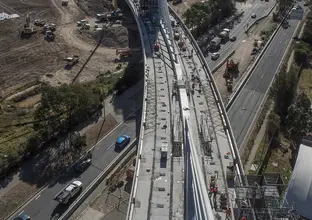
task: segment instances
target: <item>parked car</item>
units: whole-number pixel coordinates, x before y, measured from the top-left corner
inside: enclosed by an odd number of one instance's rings
[[[230,36],[230,41],[234,42],[235,40],[236,42],[237,37],[236,36],[232,36],[231,38]]]
[[[124,135],[122,135],[118,137],[115,144],[116,149],[122,149],[127,146],[130,142],[130,136]]]
[[[211,58],[213,60],[217,60],[220,56],[220,54],[218,53],[212,53]]]
[[[252,13],[251,18],[256,18],[256,14],[254,13]]]
[[[14,220],[30,220],[30,216],[26,215],[25,213],[21,213],[18,217],[14,218]]]

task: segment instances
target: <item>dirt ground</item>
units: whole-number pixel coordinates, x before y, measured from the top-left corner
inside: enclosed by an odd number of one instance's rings
[[[130,195],[132,186],[132,179],[128,179],[126,176],[126,170],[129,168],[134,169],[133,162],[134,158],[131,158],[124,167],[124,168],[113,175],[117,175],[112,182],[114,184],[122,180],[124,184],[120,187],[110,191],[110,183],[104,189],[102,188],[100,193],[96,197],[77,219],[78,220],[84,220],[88,219],[97,220],[110,220],[125,219],[126,217],[129,200]]]
[[[233,79],[233,88],[235,91],[235,88],[242,78],[255,59],[255,55],[251,55],[251,52],[254,47],[254,43],[255,39],[260,40],[261,40],[261,31],[264,30],[268,30],[272,28],[274,24],[273,25],[272,20],[271,16],[270,16],[260,22],[259,23],[254,29],[250,32],[249,37],[242,41],[241,42],[238,48],[235,52],[233,56],[228,59],[232,59],[235,62],[239,62],[239,72],[240,70],[238,77]],[[223,78],[223,74],[225,70],[226,66],[226,64],[225,64],[219,68],[214,74],[214,78],[217,85],[219,89],[221,95],[225,102],[231,95],[231,93],[228,93],[226,88],[225,79]]]
[[[62,83],[68,83],[74,77],[90,54],[91,50],[95,47],[97,37],[91,27],[90,34],[86,35],[77,33],[76,21],[86,18],[86,12],[91,15],[101,12],[108,11],[104,7],[107,3],[98,4],[98,1],[93,0],[85,1],[80,0],[77,2],[85,8],[84,11],[80,9],[74,0],[69,0],[69,5],[66,7],[61,6],[61,0],[55,0],[43,1],[39,0],[2,0],[0,6],[0,12],[5,12],[9,14],[15,13],[21,16],[19,19],[14,19],[1,21],[0,37],[0,80],[1,96],[4,97],[12,93],[21,86],[26,86],[30,83],[35,83],[42,80],[57,86]],[[102,42],[103,46],[99,47],[78,81],[86,81],[94,79],[97,75],[108,70],[114,70],[117,65],[113,61],[116,57],[114,48],[127,46],[127,29],[124,27],[111,27],[108,31]],[[32,23],[36,19],[42,19],[56,24],[56,38],[54,42],[48,42],[44,40],[44,36],[40,32],[40,28],[37,27],[38,32],[28,39],[20,39],[19,32],[25,21],[28,12]],[[63,60],[65,56],[76,54],[80,56],[80,63],[69,70],[64,69],[65,64]]]
[[[55,86],[65,83],[70,83],[77,74],[94,49],[100,36],[100,32],[94,32],[94,20],[93,16],[97,13],[107,12],[111,1],[101,3],[97,0],[70,0],[67,7],[61,6],[61,0],[0,0],[0,13],[18,14],[21,18],[1,21],[0,22],[0,96],[2,100],[18,92],[24,91],[30,87],[45,82]],[[10,189],[0,199],[0,219],[2,219],[38,190],[44,184],[54,177],[51,173],[57,174],[80,154],[68,156],[68,152],[60,155],[53,146],[47,148],[43,153],[35,158],[40,159],[40,166],[33,167],[39,161],[31,161],[21,166],[20,181]],[[89,81],[108,71],[115,71],[117,64],[113,62],[116,57],[116,48],[128,47],[128,28],[120,25],[113,25],[105,30],[101,46],[96,51],[76,81],[81,82]],[[48,23],[56,23],[56,37],[54,42],[44,41],[44,35],[40,33],[40,27],[36,27],[37,33],[26,39],[20,38],[20,31],[25,22],[28,13],[32,24],[35,19],[42,19]],[[104,124],[101,118],[86,131],[88,147],[92,146],[97,139],[101,127],[100,138],[118,124],[112,115],[108,115]],[[21,101],[14,103],[14,107],[22,109],[25,114],[33,109],[40,100],[40,94],[34,94]],[[69,70],[65,69],[64,57],[74,54],[80,55],[80,62]],[[89,19],[91,24],[91,31],[78,31],[76,22],[82,19]],[[12,101],[1,102],[0,110],[11,108],[8,104]],[[24,126],[15,131],[19,134],[28,131]],[[28,170],[37,170],[36,174],[30,178]],[[130,35],[137,37],[135,27],[130,30]],[[3,125],[5,115],[1,115],[0,122]],[[9,176],[5,181],[11,182],[14,176]],[[19,120],[13,117],[5,120]],[[58,155],[57,165],[55,161],[55,155]]]

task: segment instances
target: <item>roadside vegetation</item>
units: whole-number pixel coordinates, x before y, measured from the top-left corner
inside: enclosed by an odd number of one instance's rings
[[[295,44],[293,45],[294,57],[293,61],[289,70],[287,72],[287,63],[281,70],[277,76],[270,92],[269,102],[272,102],[271,110],[268,116],[265,134],[257,152],[254,163],[258,165],[256,173],[260,174],[263,172],[280,172],[287,182],[291,175],[292,170],[295,163],[300,144],[303,137],[312,131],[312,122],[311,117],[312,111],[311,106],[312,72],[310,64],[312,57],[311,46],[312,48],[312,37],[311,33],[312,25],[312,12],[307,17],[307,18],[301,39],[297,39]]]
[[[10,100],[5,100],[0,103],[0,119],[1,123],[0,130],[0,176],[3,176],[15,167],[19,167],[22,161],[32,158],[52,143],[61,142],[58,140],[66,140],[65,142],[56,144],[77,157],[86,145],[86,137],[79,134],[77,130],[82,123],[94,120],[100,116],[102,107],[102,102],[106,96],[116,90],[124,90],[136,83],[142,76],[141,72],[138,68],[143,66],[138,64],[135,68],[128,67],[125,71],[121,71],[113,74],[109,72],[105,74],[99,75],[95,81],[87,83],[70,85],[64,84],[58,87],[53,87],[46,84],[41,84],[33,91]]]
[[[220,0],[218,1],[208,2],[196,3],[191,6],[183,15],[185,22],[186,26],[191,30],[194,37],[200,36],[202,34],[206,32],[209,28],[213,27],[225,19],[229,17],[234,14],[236,10],[235,6],[232,1],[226,0]]]

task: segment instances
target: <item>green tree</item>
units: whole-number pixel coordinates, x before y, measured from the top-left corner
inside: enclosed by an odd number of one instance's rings
[[[73,147],[75,149],[81,149],[81,148],[86,146],[87,145],[86,142],[86,135],[82,135],[82,136],[78,133],[80,132],[74,132],[69,135],[69,139],[71,147]]]
[[[207,28],[214,26],[219,22],[232,15],[235,11],[235,6],[231,0],[219,0],[217,1],[200,3],[196,3],[191,6],[183,15],[185,19],[185,23],[189,28],[193,28],[196,27],[196,28],[195,32],[200,34],[207,31]]]
[[[279,115],[278,115],[273,111],[271,111],[268,117],[267,128],[267,132],[269,136],[269,138],[271,138],[277,134],[278,134],[278,133],[280,129],[280,123],[281,121]]]
[[[285,70],[280,71],[280,72],[276,77],[274,84],[271,91],[274,98],[275,104],[275,111],[280,117],[282,123],[285,123],[288,112],[288,107],[291,105],[296,93],[297,83],[298,82],[297,73],[292,67],[291,70],[288,72]]]
[[[311,130],[311,119],[310,119],[312,111],[311,110],[311,103],[306,93],[302,92],[297,96],[297,97],[295,101],[292,105],[289,106],[287,119],[288,129],[289,134],[295,137],[301,136]]]
[[[312,45],[312,14],[310,11],[309,14],[308,13],[304,28],[302,35],[302,40],[307,43],[311,45]]]
[[[94,93],[92,89],[86,86],[79,84],[75,84],[71,85],[63,85],[57,88],[55,88],[48,86],[44,86],[42,89],[42,98],[41,103],[39,107],[35,113],[35,119],[40,122],[36,124],[35,129],[42,129],[47,130],[51,135],[61,132],[65,132],[73,126],[77,125],[81,122],[87,120],[91,115],[97,111],[100,105],[100,97],[98,93]]]
[[[297,64],[298,65],[300,65],[306,63],[308,59],[309,51],[309,45],[306,43],[301,42],[300,44],[297,44],[294,52],[294,57]]]

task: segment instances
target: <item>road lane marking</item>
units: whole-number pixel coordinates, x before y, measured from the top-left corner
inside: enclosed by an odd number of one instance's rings
[[[37,200],[41,195],[40,194],[34,199]]]
[[[264,74],[262,74],[261,79],[263,78]]]
[[[20,212],[19,214],[20,216],[23,212],[24,214],[24,210]]]
[[[113,145],[114,147],[114,143],[110,145],[106,150],[107,152]]]

